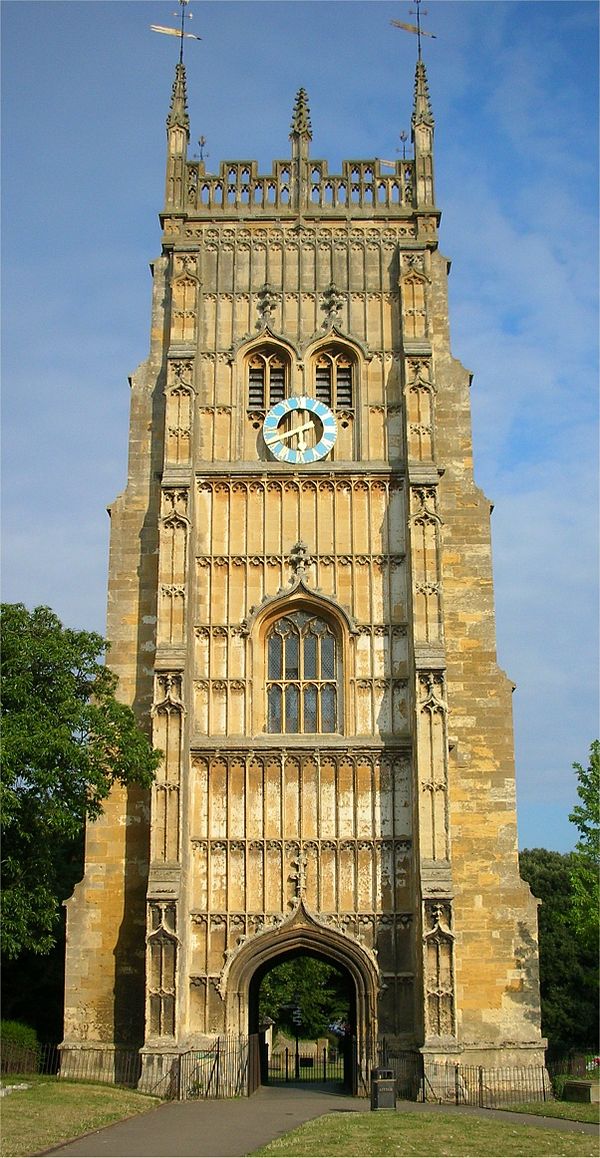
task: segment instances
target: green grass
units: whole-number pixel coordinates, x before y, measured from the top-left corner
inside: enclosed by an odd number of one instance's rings
[[[391,1155],[406,1158],[521,1158],[577,1156],[584,1158],[597,1158],[598,1142],[595,1136],[581,1132],[550,1130],[535,1126],[478,1118],[474,1114],[434,1112],[400,1112],[379,1110],[375,1113],[342,1113],[327,1115],[306,1124],[252,1153],[263,1156],[291,1156],[301,1158],[339,1156],[343,1158],[386,1158]]]
[[[600,1117],[600,1103],[581,1103],[561,1101],[549,1101],[547,1102],[526,1103],[507,1106],[512,1112],[523,1113],[593,1124],[598,1124]]]
[[[15,1090],[2,1098],[2,1158],[13,1158],[34,1155],[84,1134],[153,1108],[160,1104],[160,1099],[129,1090],[94,1083],[65,1081],[49,1078],[12,1076],[3,1080],[3,1086],[28,1082],[31,1087],[25,1090]]]

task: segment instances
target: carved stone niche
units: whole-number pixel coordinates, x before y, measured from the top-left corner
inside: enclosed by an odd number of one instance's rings
[[[424,909],[425,929],[423,938],[424,946],[424,960],[426,991],[426,1031],[428,1041],[453,1038],[456,1030],[454,960],[451,903],[443,898],[425,901]]]

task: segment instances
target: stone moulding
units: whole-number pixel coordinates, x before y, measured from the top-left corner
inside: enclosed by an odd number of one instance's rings
[[[244,634],[250,634],[259,617],[268,611],[272,611],[279,604],[287,610],[292,610],[291,596],[298,598],[307,597],[311,605],[316,608],[320,605],[324,605],[330,608],[337,618],[341,617],[345,623],[348,630],[352,634],[356,634],[358,630],[357,624],[347,609],[333,596],[326,595],[317,588],[312,588],[308,583],[303,573],[296,573],[290,579],[287,587],[280,590],[272,596],[264,595],[260,605],[250,608],[249,614],[241,623],[241,629]]]

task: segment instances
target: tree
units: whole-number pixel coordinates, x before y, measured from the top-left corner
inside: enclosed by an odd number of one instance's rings
[[[280,963],[269,971],[263,979],[260,990],[259,1013],[262,1022],[268,1015],[283,1030],[293,1036],[295,1031],[291,1007],[297,1000],[303,1019],[298,1027],[300,1038],[313,1040],[327,1033],[329,1026],[335,1022],[349,1020],[349,1002],[346,978],[334,967],[308,955]]]
[[[572,764],[578,779],[577,793],[581,803],[576,805],[568,818],[579,830],[579,838],[571,860],[571,881],[573,890],[572,913],[574,927],[579,937],[590,953],[596,954],[599,942],[599,920],[600,904],[599,885],[600,863],[600,741],[595,740],[590,747],[589,767],[585,769],[578,763]]]
[[[97,818],[114,784],[150,786],[160,757],[136,723],[132,710],[115,699],[117,678],[101,660],[109,645],[96,633],[67,629],[47,606],[30,611],[22,604],[3,604],[0,619],[3,731],[3,765],[0,786],[3,886],[2,902],[3,952],[12,960],[25,951],[44,955],[55,942],[61,902],[65,895],[65,859],[69,863],[87,820]]]
[[[533,894],[542,901],[538,911],[541,1009],[542,1032],[548,1039],[550,1047],[555,1054],[565,1054],[569,1049],[595,1046],[598,1032],[596,987],[591,974],[595,958],[574,934],[572,919],[572,890],[571,877],[573,855],[539,848],[523,851],[519,858],[521,876],[530,884]]]

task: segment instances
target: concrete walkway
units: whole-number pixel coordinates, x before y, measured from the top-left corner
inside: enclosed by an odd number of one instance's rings
[[[241,1158],[306,1121],[333,1112],[370,1112],[370,1101],[341,1094],[324,1085],[320,1087],[262,1087],[250,1098],[167,1103],[149,1112],[94,1132],[70,1143],[46,1152],[53,1155],[69,1155],[75,1158]],[[552,1129],[597,1134],[597,1126],[549,1118],[469,1107],[440,1106],[430,1103],[398,1102],[397,1112],[456,1112]]]

